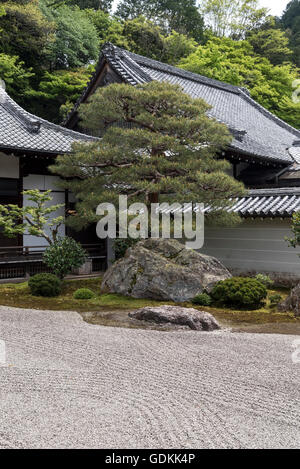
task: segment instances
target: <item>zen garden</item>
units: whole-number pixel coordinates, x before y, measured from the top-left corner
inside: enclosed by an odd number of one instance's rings
[[[1,422],[0,448],[283,448],[299,447],[299,402],[296,397],[299,383],[300,287],[300,1],[284,2],[280,16],[272,15],[263,1],[249,0],[202,0],[154,1],[6,0],[0,5],[0,371],[3,375],[3,407],[9,418]],[[25,391],[13,391],[22,417],[15,416],[7,389],[15,383]]]

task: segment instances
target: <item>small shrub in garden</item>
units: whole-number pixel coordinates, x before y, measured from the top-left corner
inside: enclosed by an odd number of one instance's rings
[[[76,291],[73,296],[75,300],[76,299],[82,300],[89,299],[90,299],[94,297],[94,292],[87,288],[81,288]]]
[[[273,284],[273,282],[271,278],[267,275],[261,274],[257,274],[259,275],[256,275],[255,279],[260,282],[264,285],[267,287],[265,288],[270,288]]]
[[[227,305],[232,306],[255,309],[259,308],[264,299],[267,297],[267,290],[265,285],[255,279],[251,278],[234,277],[232,278],[218,282],[213,289],[211,293],[211,296],[214,301]]]
[[[71,274],[73,270],[82,266],[85,261],[87,254],[80,244],[73,239],[69,237],[60,237],[51,245],[44,251],[43,259],[45,263],[53,272],[56,275],[62,280],[66,275]]]
[[[58,296],[61,292],[61,280],[56,276],[52,274],[48,273],[42,273],[32,276],[28,283],[30,290],[32,295],[36,296],[49,297],[54,297]]]
[[[203,306],[210,306],[212,302],[212,301],[211,297],[207,294],[206,293],[202,293],[202,294],[197,295],[192,301],[193,304]]]
[[[269,297],[270,302],[270,306],[274,308],[275,307],[282,301],[282,296],[279,294],[274,294]]]

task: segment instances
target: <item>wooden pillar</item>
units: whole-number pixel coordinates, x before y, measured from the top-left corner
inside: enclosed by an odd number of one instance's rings
[[[107,268],[108,268],[114,263],[115,259],[114,240],[107,238],[106,241],[106,252],[107,264]]]
[[[19,202],[18,204],[22,209],[23,205],[23,194],[22,196],[23,188],[23,162],[22,157],[19,157],[19,170],[18,189],[18,196]],[[18,245],[19,246],[23,246],[23,235],[21,234],[19,234],[17,239]]]

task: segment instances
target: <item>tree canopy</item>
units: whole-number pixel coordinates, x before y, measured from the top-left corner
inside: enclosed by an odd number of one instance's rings
[[[40,0],[40,5],[45,16],[54,25],[54,40],[47,45],[46,57],[47,55],[50,70],[54,70],[67,68],[78,67],[89,64],[91,60],[96,60],[99,53],[99,42],[96,27],[90,22],[88,17],[85,12],[76,7],[70,7],[66,5],[59,6],[55,9],[47,7],[47,0]]]
[[[293,52],[293,59],[297,66],[300,67],[300,0],[293,0],[289,2],[283,15],[281,19],[281,23],[283,27],[287,32],[289,39],[290,46]]]
[[[251,93],[252,97],[265,107],[280,117],[296,127],[300,127],[300,104],[297,104],[292,101],[292,83],[297,79],[298,75],[296,68],[290,63],[289,64],[273,66],[268,59],[255,54],[252,45],[247,41],[238,41],[228,38],[215,38],[203,46],[198,46],[196,50],[186,58],[181,60],[180,67],[190,71],[229,83],[247,88]]]
[[[201,3],[201,10],[207,25],[211,28],[213,34],[220,37],[229,36],[237,38],[244,38],[246,32],[256,27],[262,23],[267,13],[267,9],[263,8],[259,8],[259,0],[203,0]]]
[[[176,202],[196,201],[210,205],[219,219],[236,220],[236,216],[227,214],[222,208],[228,205],[228,199],[243,195],[243,185],[227,174],[230,165],[224,160],[218,158],[219,152],[233,139],[225,126],[207,116],[208,106],[202,99],[194,99],[184,93],[179,86],[154,81],[147,84],[134,87],[123,84],[115,84],[97,90],[88,103],[81,106],[80,111],[84,127],[93,130],[105,129],[101,143],[79,144],[74,145],[74,153],[58,157],[52,171],[66,178],[63,185],[72,191],[77,200],[77,215],[70,218],[70,223],[77,228],[85,227],[87,223],[97,220],[96,207],[102,202],[113,202],[117,207],[119,195],[127,195],[131,202],[141,202],[149,204],[157,199],[161,202],[173,202],[176,193]]]
[[[133,19],[137,18],[143,15],[150,20],[164,29],[168,34],[173,30],[179,33],[188,35],[199,41],[203,38],[203,19],[198,8],[195,0],[122,0],[119,5],[117,10],[116,15],[124,20]]]
[[[0,79],[5,80],[8,91],[17,102],[33,113],[58,123],[77,100],[92,73],[101,48],[107,41],[136,53],[228,82],[247,87],[254,98],[278,116],[299,127],[299,106],[292,101],[293,83],[299,77],[300,51],[300,0],[293,0],[288,4],[282,18],[271,17],[266,10],[260,8],[257,0],[204,0],[200,3],[194,0],[120,0],[116,13],[111,12],[112,0],[4,0],[0,6]]]

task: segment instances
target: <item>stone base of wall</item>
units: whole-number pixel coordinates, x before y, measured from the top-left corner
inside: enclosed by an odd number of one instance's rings
[[[274,286],[279,287],[284,287],[291,288],[297,285],[300,281],[300,276],[295,275],[295,274],[275,272],[252,271],[246,271],[238,269],[229,269],[233,276],[254,277],[258,274],[264,274],[269,276],[274,282]]]
[[[93,270],[92,265],[92,259],[88,259],[79,269],[75,269],[73,272],[74,275],[78,275],[80,276],[84,275],[88,275],[92,274]]]

